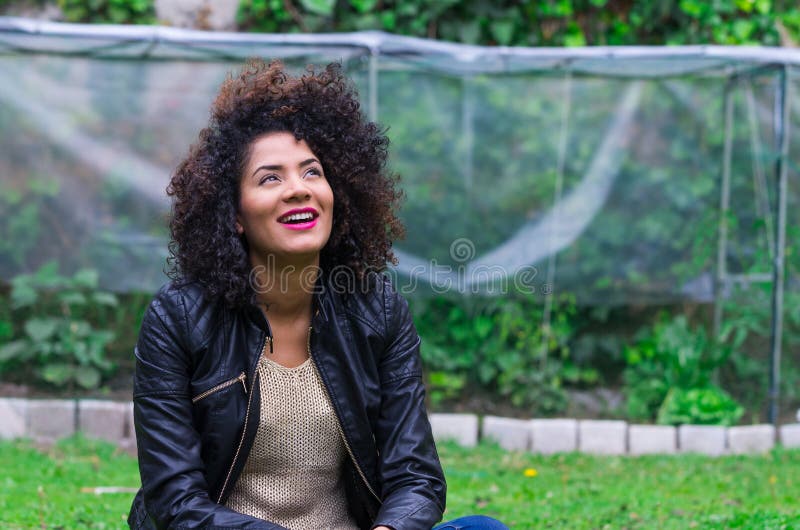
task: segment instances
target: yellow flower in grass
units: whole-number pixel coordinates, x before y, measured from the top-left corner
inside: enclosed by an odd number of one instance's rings
[[[524,471],[524,476],[527,477],[532,478],[537,476],[538,474],[537,470],[533,468],[526,468]]]

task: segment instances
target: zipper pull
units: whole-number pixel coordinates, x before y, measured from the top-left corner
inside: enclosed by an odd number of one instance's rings
[[[268,336],[267,339],[269,346],[270,354],[272,354],[274,353],[273,346],[273,340],[272,336]]]
[[[246,373],[244,372],[242,372],[239,377],[239,379],[242,384],[245,394],[249,393],[248,392],[246,385]]]

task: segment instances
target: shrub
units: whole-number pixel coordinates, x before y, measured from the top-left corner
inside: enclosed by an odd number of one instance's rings
[[[62,11],[66,20],[70,22],[99,23],[128,24],[150,24],[155,22],[154,0],[58,0],[58,4]]]
[[[114,367],[106,355],[106,347],[114,337],[113,331],[96,326],[104,320],[104,313],[118,305],[117,296],[99,289],[97,271],[83,269],[69,277],[61,276],[54,262],[49,262],[33,274],[16,276],[11,282],[10,311],[4,334],[8,341],[0,347],[0,374],[12,371],[19,378],[25,379],[31,377],[40,382],[54,386],[72,389],[75,384],[86,389],[99,387],[104,375],[109,375]]]
[[[280,0],[241,0],[238,15],[239,26],[252,31],[275,32],[317,32],[373,30],[475,44],[541,46],[617,45],[644,44],[752,44],[777,45],[800,34],[800,10],[791,3],[773,3],[763,0],[747,0],[709,3],[703,0],[618,2],[606,0],[560,0],[553,2],[498,0],[491,2],[479,0],[301,0],[292,3]]]
[[[626,367],[624,375],[628,414],[631,419],[656,419],[661,423],[701,423],[724,424],[735,423],[742,415],[742,408],[721,389],[712,384],[714,374],[727,360],[733,351],[730,347],[709,338],[702,327],[691,328],[685,315],[670,316],[662,313],[654,326],[641,332],[635,344],[625,349]]]
[[[715,386],[711,386],[704,388],[685,389],[679,388],[671,388],[658,411],[657,422],[661,424],[675,425],[686,424],[733,425],[737,423],[743,414],[744,410],[731,396],[721,389]]]
[[[568,403],[564,383],[596,382],[598,375],[594,369],[578,366],[572,361],[568,344],[574,332],[575,303],[571,297],[560,297],[555,304],[549,329],[542,327],[542,307],[540,302],[528,297],[511,295],[506,297],[489,298],[473,297],[465,299],[439,298],[414,302],[415,318],[422,340],[421,352],[428,379],[427,383],[432,403],[436,406],[448,401],[465,400],[474,392],[506,398],[513,406],[535,413],[552,414],[563,411]]]

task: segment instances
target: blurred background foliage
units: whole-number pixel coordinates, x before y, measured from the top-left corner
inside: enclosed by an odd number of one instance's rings
[[[124,24],[151,24],[156,22],[154,3],[150,0],[57,0],[57,4],[61,9],[66,21],[73,22]]]
[[[513,292],[504,297],[466,296],[417,297],[411,301],[420,336],[431,404],[434,408],[515,415],[589,415],[645,421],[731,424],[763,420],[768,373],[770,286],[768,282],[728,293],[719,337],[711,334],[711,304],[680,300],[680,286],[714,269],[719,193],[717,182],[723,138],[721,93],[717,82],[701,78],[651,82],[638,111],[638,123],[653,123],[626,158],[609,202],[576,244],[558,254],[560,278],[585,285],[586,290],[557,289],[549,324],[545,326],[542,299]],[[392,164],[410,186],[403,216],[410,234],[425,234],[412,250],[419,256],[446,255],[453,235],[436,229],[445,224],[472,236],[478,254],[494,247],[518,229],[518,220],[538,215],[553,203],[557,134],[528,134],[527,122],[546,132],[559,130],[564,81],[515,79],[479,74],[468,79],[397,69],[380,74],[380,94],[396,104],[379,110],[381,122],[391,125]],[[43,258],[42,249],[77,247],[79,243],[64,237],[53,201],[60,187],[41,173],[0,191],[0,215],[11,222],[0,224],[0,259],[37,272],[10,277],[0,299],[0,379],[35,384],[44,390],[100,391],[126,386],[132,367],[132,349],[149,293],[105,291],[90,267],[109,250],[127,253],[116,232],[130,224],[148,226],[153,236],[165,236],[162,218],[135,198],[125,180],[111,175],[93,193],[115,225],[89,254],[59,267]],[[242,0],[237,21],[242,30],[264,32],[327,32],[373,30],[473,44],[539,46],[722,44],[794,45],[800,38],[800,8],[796,3],[765,0],[665,1],[561,0],[539,1],[440,0]],[[569,154],[565,170],[565,192],[580,182],[609,120],[625,83],[587,78],[572,83],[573,100],[586,103],[572,108]],[[734,128],[734,167],[744,168],[733,181],[732,250],[736,272],[769,270],[770,257],[763,234],[766,227],[752,205],[748,126],[743,119]],[[99,136],[110,122],[126,137],[126,143],[146,156],[173,148],[136,121],[137,97],[98,98],[87,121]],[[157,23],[152,0],[57,0],[64,19],[74,22]],[[800,292],[787,291],[782,384],[784,412],[800,403],[800,372],[795,353],[800,345]],[[474,144],[466,145],[461,134],[464,95],[482,103],[473,109]],[[126,64],[107,82],[124,84],[130,96],[146,78]],[[25,128],[25,117],[0,107],[0,129]],[[798,272],[796,215],[787,250],[789,274]],[[462,192],[464,155],[470,149],[475,192]],[[632,285],[642,300],[635,303],[602,303]],[[0,10],[24,4],[42,8],[55,2],[0,0]],[[671,301],[646,302],[647,290],[677,294]],[[612,389],[625,399],[598,400],[598,389]],[[13,136],[10,153],[25,151],[24,135]],[[755,88],[769,108],[771,84]],[[578,408],[579,397],[596,402],[594,408]],[[766,146],[763,163],[770,164],[775,151]],[[103,78],[107,64],[89,74]],[[658,197],[658,209],[646,198]]]
[[[304,0],[241,0],[239,16],[240,27],[247,30],[273,32],[327,32],[372,30],[472,44],[518,46],[653,45],[675,44],[754,44],[777,45],[784,39],[797,37],[800,26],[800,10],[795,2],[763,0],[594,0]]]
[[[731,44],[788,45],[797,42],[800,35],[800,7],[794,2],[783,0],[468,0],[241,0],[238,17],[240,30],[263,32],[343,32],[367,30],[381,30],[397,34],[482,45],[528,46]],[[148,24],[156,22],[154,0],[0,0],[0,9],[21,5],[40,6],[57,3],[66,21],[75,22]]]

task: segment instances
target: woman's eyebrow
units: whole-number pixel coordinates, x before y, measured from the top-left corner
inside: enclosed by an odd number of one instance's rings
[[[316,163],[320,164],[320,162],[315,158],[310,158],[306,160],[305,160],[298,165],[298,167],[303,167],[311,164]]]
[[[260,166],[254,170],[251,176],[255,176],[256,173],[261,170],[281,170],[285,167],[277,163],[277,165],[264,165]],[[299,163],[297,167],[304,167],[314,163],[321,164],[316,158],[309,158]]]
[[[270,170],[279,170],[283,169],[283,165],[264,165],[260,166],[254,170],[251,176],[255,176],[258,171],[263,170],[261,169]]]

